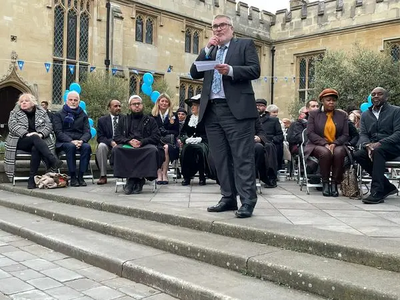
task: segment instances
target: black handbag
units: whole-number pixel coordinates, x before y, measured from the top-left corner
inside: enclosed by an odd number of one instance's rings
[[[172,134],[168,134],[164,136],[162,136],[160,140],[162,144],[167,144],[175,146],[176,142],[175,136]]]

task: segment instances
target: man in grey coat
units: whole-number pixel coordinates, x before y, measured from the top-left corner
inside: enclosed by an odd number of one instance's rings
[[[385,162],[397,158],[400,154],[400,107],[394,106],[387,103],[388,97],[388,93],[384,88],[378,87],[371,92],[373,105],[363,113],[361,118],[360,135],[358,144],[362,148],[353,154],[355,159],[372,177],[371,190],[370,195],[362,201],[366,204],[375,204],[382,203],[387,196],[395,194],[399,191],[384,175],[385,169]]]

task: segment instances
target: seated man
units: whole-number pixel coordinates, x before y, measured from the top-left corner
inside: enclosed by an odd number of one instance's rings
[[[394,159],[400,155],[400,108],[387,103],[388,93],[385,89],[378,87],[371,92],[373,106],[363,113],[361,118],[360,135],[358,143],[362,148],[354,153],[354,158],[372,177],[371,188],[371,192],[369,196],[362,201],[366,204],[375,204],[382,203],[386,197],[397,193],[397,188],[384,176],[385,168],[385,162]]]
[[[97,136],[98,147],[96,153],[96,162],[99,168],[100,172],[100,178],[97,183],[98,185],[102,185],[107,183],[107,160],[111,153],[111,149],[115,147],[117,144],[114,140],[115,133],[118,123],[119,116],[121,111],[121,103],[117,100],[111,100],[108,104],[107,108],[108,108],[110,114],[100,117],[98,121]]]
[[[127,182],[124,190],[127,195],[141,193],[146,178],[152,180],[157,179],[157,171],[164,160],[163,156],[164,152],[163,148],[158,147],[160,140],[160,133],[155,119],[143,114],[143,102],[140,96],[134,95],[129,98],[128,103],[131,111],[128,115],[121,115],[118,124],[114,139],[117,144],[112,150],[111,162],[114,167],[114,176],[121,178],[127,178]]]
[[[83,178],[84,173],[87,171],[90,159],[91,151],[91,147],[88,143],[91,137],[88,117],[81,107],[79,107],[80,97],[78,93],[74,91],[68,93],[66,103],[61,110],[54,115],[53,120],[54,131],[56,136],[56,149],[59,151],[65,152],[67,158],[67,162],[70,179],[70,186],[74,187],[87,185]],[[76,153],[80,152],[80,160],[78,178],[76,172]]]

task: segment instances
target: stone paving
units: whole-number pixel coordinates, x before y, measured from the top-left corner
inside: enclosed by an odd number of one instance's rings
[[[268,189],[262,188],[262,194],[258,196],[258,202],[252,219],[252,224],[262,223],[270,221],[328,230],[378,238],[400,240],[400,197],[395,195],[387,198],[383,204],[375,205],[365,205],[361,201],[341,196],[337,198],[329,197],[323,197],[321,193],[314,188],[310,188],[310,195],[306,195],[305,188],[301,191],[295,181],[278,182],[278,187],[274,189]],[[89,183],[87,187],[69,188],[44,191],[48,193],[53,193],[62,195],[107,202],[113,202],[117,201],[119,205],[128,205],[133,202],[150,202],[177,207],[184,207],[192,209],[205,211],[208,206],[216,203],[220,200],[219,187],[215,182],[208,180],[206,186],[198,186],[198,179],[194,180],[190,186],[181,186],[180,181],[175,184],[172,180],[168,185],[158,186],[157,192],[153,193],[151,183],[146,184],[141,195],[124,195],[121,186],[115,194],[115,179],[110,179],[108,184],[103,186],[93,185]],[[18,182],[17,186],[26,187],[26,182]],[[234,214],[231,212],[226,212],[225,214]]]
[[[34,243],[30,241],[0,230],[0,300],[6,299],[25,300],[49,300],[53,299],[66,300],[72,299],[79,300],[109,300],[113,299],[124,300],[134,299],[157,300],[171,300],[175,298],[150,287],[121,278],[116,275],[103,270]]]

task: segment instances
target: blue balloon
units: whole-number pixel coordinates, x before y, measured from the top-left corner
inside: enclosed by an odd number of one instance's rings
[[[160,92],[156,91],[154,91],[152,92],[150,98],[151,96],[151,101],[154,103],[156,103],[157,100],[160,95]]]
[[[152,86],[145,83],[143,83],[141,87],[142,92],[146,95],[149,96],[151,95],[152,91]]]
[[[143,75],[143,79],[144,83],[145,83],[151,86],[153,84],[154,80],[154,78],[152,74],[150,73],[146,73]]]
[[[366,103],[362,103],[360,106],[360,108],[361,112],[365,112],[371,105],[372,104]]]
[[[85,101],[81,100],[79,104],[80,107],[84,110],[86,110],[86,105]]]
[[[368,97],[368,103],[371,104],[372,104],[372,97],[370,94]]]
[[[88,119],[88,120],[90,127],[93,127],[94,123],[93,119],[89,118]]]
[[[79,95],[81,91],[81,88],[79,84],[74,82],[75,83],[71,83],[69,88],[71,92],[72,91],[76,91]]]
[[[97,132],[95,128],[93,127],[90,128],[91,137],[94,138],[96,136]]]
[[[87,111],[85,110],[83,110],[86,115],[87,115]]]

